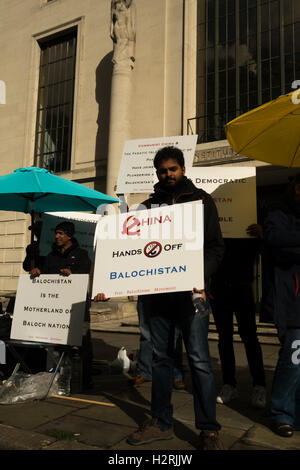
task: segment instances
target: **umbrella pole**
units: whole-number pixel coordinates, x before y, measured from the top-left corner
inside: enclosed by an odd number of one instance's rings
[[[33,247],[34,237],[34,211],[31,211],[31,238],[30,242],[31,246],[32,249],[30,251],[31,255],[30,264],[32,270],[35,266],[34,253]]]

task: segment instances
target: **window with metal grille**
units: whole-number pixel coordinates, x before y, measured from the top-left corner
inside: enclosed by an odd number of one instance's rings
[[[300,78],[300,0],[204,0],[198,2],[198,30],[197,117],[190,120],[189,124],[202,142],[225,139],[224,125],[237,116],[264,103],[290,91],[292,82]]]
[[[77,29],[74,28],[58,35],[46,38],[39,42],[41,51],[39,85],[38,98],[36,131],[35,152],[35,165],[39,167],[46,168],[54,172],[60,172],[70,170],[71,158],[74,93],[76,51]]]

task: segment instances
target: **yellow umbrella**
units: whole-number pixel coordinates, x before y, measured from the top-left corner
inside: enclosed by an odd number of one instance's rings
[[[266,162],[274,165],[290,167],[300,167],[300,89],[285,95],[281,96],[250,111],[236,118],[225,125],[225,131],[227,139],[236,153],[249,157],[253,159]]]

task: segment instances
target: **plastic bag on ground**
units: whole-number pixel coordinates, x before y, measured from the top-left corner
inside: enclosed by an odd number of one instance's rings
[[[17,372],[6,380],[0,388],[0,404],[13,404],[27,401],[43,399],[45,398],[51,381],[53,377],[53,374],[46,372],[42,372],[35,374],[26,374],[22,372]],[[58,374],[57,374],[49,392],[49,396],[58,394],[58,383],[57,385]]]

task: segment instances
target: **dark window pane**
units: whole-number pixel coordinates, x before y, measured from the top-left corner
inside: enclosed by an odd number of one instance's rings
[[[228,16],[228,41],[231,41],[235,39],[236,35],[235,17],[235,15],[233,14]]]
[[[207,0],[207,8],[208,20],[210,20],[214,19],[215,15],[215,0]]]
[[[264,4],[261,8],[261,31],[267,31],[269,28],[269,6],[268,4]]]
[[[281,80],[280,65],[281,67],[280,60],[281,59],[272,59],[271,64],[271,77],[272,87],[280,87]]]
[[[287,87],[289,91],[292,83],[294,79],[294,73],[293,58],[291,55],[287,55],[286,57],[285,55],[285,79],[286,87]]]
[[[215,75],[213,74],[211,74],[207,76],[207,99],[208,101],[214,99],[215,87]]]
[[[245,93],[247,90],[247,66],[243,66],[239,68],[240,84],[240,91],[241,93]]]
[[[255,34],[257,30],[257,9],[255,8],[251,8],[249,11],[249,17],[248,21],[249,29],[249,34]]]
[[[289,54],[292,53],[293,49],[293,29],[292,25],[288,25],[290,26],[286,26],[284,30],[284,44],[285,54]]]
[[[219,20],[219,43],[223,44],[224,43],[226,42],[226,22],[225,18],[220,17]]]
[[[228,14],[231,14],[235,12],[235,0],[228,0],[228,4],[227,8]]]
[[[284,12],[284,23],[287,24],[291,24],[292,22],[292,1],[294,0],[284,0],[284,8],[283,6]]]
[[[261,73],[262,89],[265,89],[270,87],[270,65],[269,61],[263,61],[261,65]]]
[[[219,15],[220,17],[224,17],[226,14],[226,0],[219,0]]]
[[[266,102],[270,101],[271,97],[270,93],[270,89],[266,89],[262,91],[262,103],[266,103]]]
[[[257,61],[257,36],[255,35],[251,35],[249,38],[249,52],[253,60]]]
[[[271,93],[271,99],[275,99],[279,97],[281,94],[281,92],[280,87],[275,87],[277,88],[272,88]]]
[[[279,28],[280,22],[279,17],[280,19],[279,1],[277,0],[276,1],[272,1],[270,5],[270,11],[271,25],[271,29],[274,29]]]
[[[228,96],[235,96],[236,88],[236,70],[234,69],[232,69],[228,71]]]
[[[261,54],[262,60],[269,58],[270,54],[269,34],[269,31],[268,31],[261,34]]]
[[[300,5],[299,0],[294,0],[293,5],[294,3],[294,21],[295,23],[299,21],[300,21]]]
[[[280,33],[279,29],[276,29],[271,31],[271,56],[274,57],[279,56],[280,54]]]
[[[215,49],[210,47],[210,48],[207,49],[207,72],[209,73],[214,71],[215,65]]]
[[[294,36],[295,52],[300,52],[300,23],[296,23],[294,27]],[[296,62],[297,64],[297,61]]]

